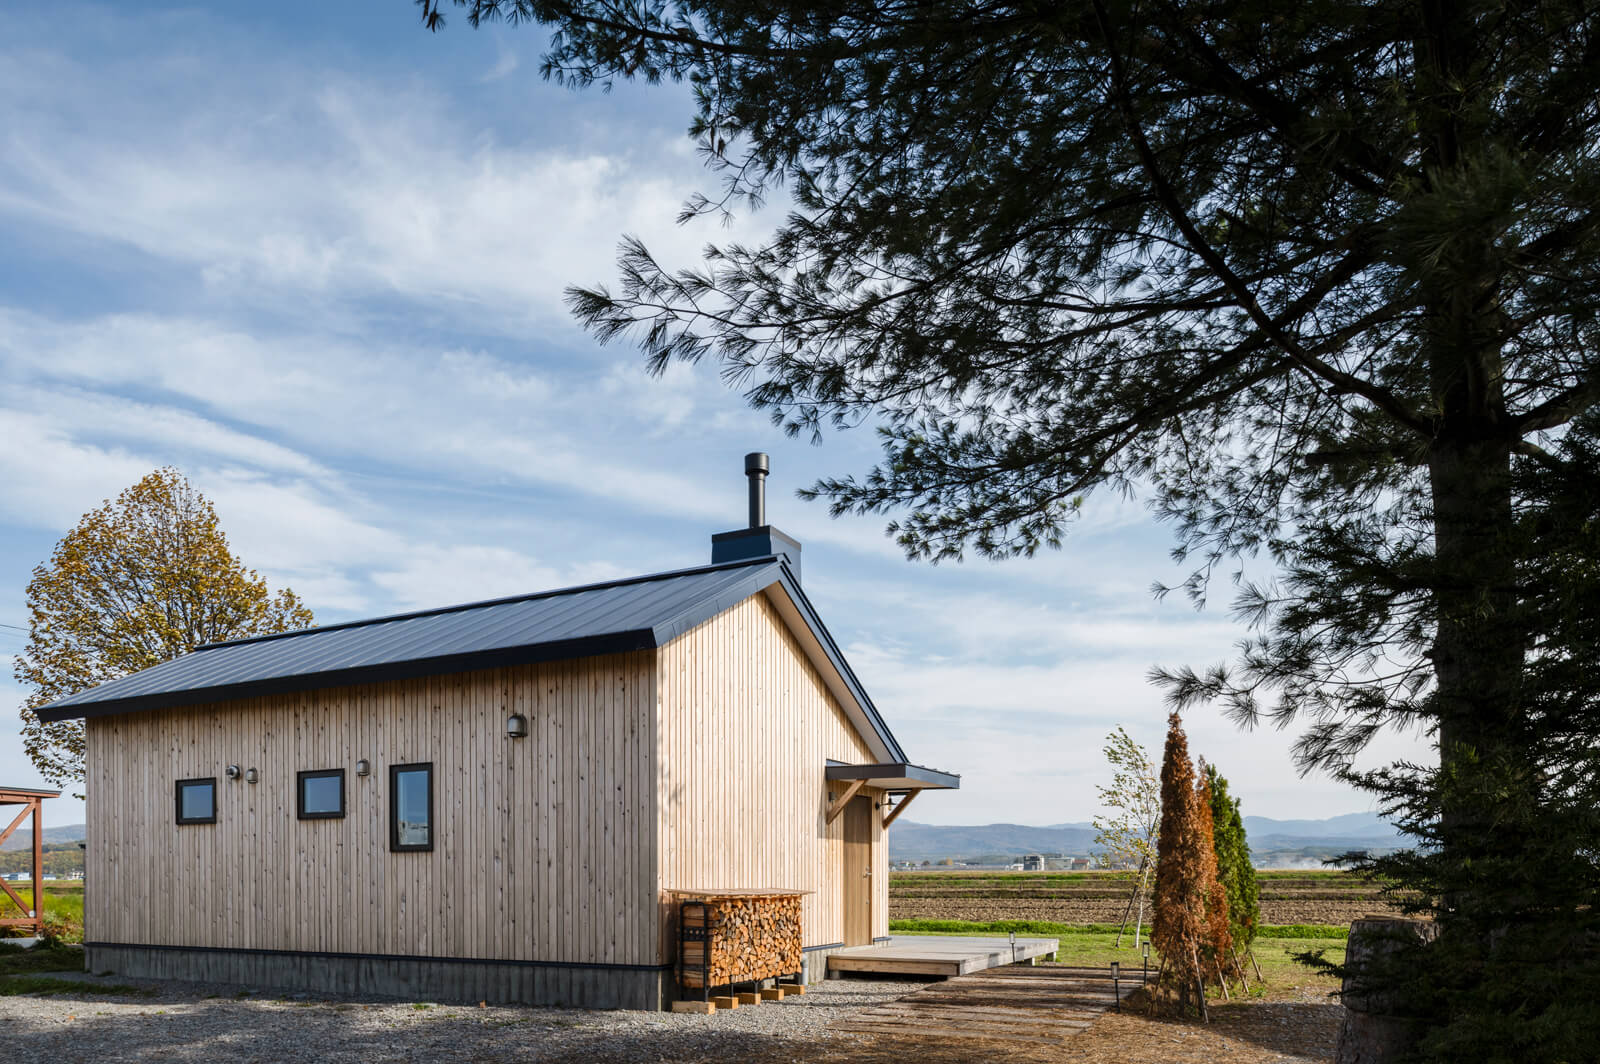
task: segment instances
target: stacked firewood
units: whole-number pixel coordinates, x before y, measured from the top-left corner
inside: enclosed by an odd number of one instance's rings
[[[708,898],[710,933],[706,941],[682,941],[680,963],[685,986],[700,986],[701,968],[707,948],[710,952],[709,985],[714,986],[777,977],[799,972],[802,966],[801,898],[797,896]],[[679,915],[686,929],[702,927],[702,910],[692,905]]]

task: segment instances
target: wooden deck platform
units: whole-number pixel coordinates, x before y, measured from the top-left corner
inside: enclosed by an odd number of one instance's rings
[[[1041,957],[1053,958],[1059,947],[1059,940],[1052,938],[1018,938],[1014,946],[1005,938],[932,935],[892,936],[889,942],[840,950],[828,957],[828,971],[941,976],[955,977],[1015,963],[1029,962]]]
[[[1117,992],[1124,998],[1142,984],[1141,972],[1135,971],[1114,984],[1109,969],[1010,966],[942,981],[893,1001],[864,1010],[835,1025],[836,1030],[893,1038],[974,1039],[1032,1044],[1058,1044],[1090,1026],[1100,1015],[1118,1006]]]

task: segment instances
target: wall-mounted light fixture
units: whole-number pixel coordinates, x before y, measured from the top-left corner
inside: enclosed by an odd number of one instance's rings
[[[506,735],[511,738],[524,738],[528,733],[528,724],[526,718],[520,714],[514,714],[507,718],[506,727]]]
[[[225,774],[228,779],[238,779],[241,774],[240,766],[236,764],[230,764],[226,766]]]
[[[258,782],[259,775],[257,770],[253,767],[246,770],[244,776],[247,783],[254,784]]]
[[[370,762],[366,759],[359,759],[356,763],[355,770],[356,774],[363,777],[368,776],[371,770]]]

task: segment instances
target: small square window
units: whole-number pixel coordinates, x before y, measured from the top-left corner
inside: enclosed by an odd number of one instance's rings
[[[182,780],[176,781],[175,792],[176,824],[208,824],[216,822],[216,777]]]
[[[429,851],[433,849],[432,821],[434,812],[431,763],[390,766],[390,811],[391,851]]]
[[[345,772],[341,769],[302,771],[297,773],[297,817],[302,820],[343,818],[345,814]]]

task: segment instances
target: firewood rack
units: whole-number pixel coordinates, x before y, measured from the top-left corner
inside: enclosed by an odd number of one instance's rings
[[[765,979],[803,979],[799,898],[811,891],[779,888],[736,888],[728,889],[672,889],[668,893],[677,897],[677,954],[674,965],[680,1000],[711,1000],[714,988],[745,986],[756,992]],[[750,905],[778,904],[792,914],[788,947],[768,956],[746,956],[737,971],[716,962],[719,937],[739,928],[739,923],[728,924],[728,909],[749,911]]]
[[[711,905],[705,901],[688,900],[680,903],[678,917],[677,981],[681,1000],[688,1000],[683,996],[687,987],[685,959],[691,951],[684,947],[698,943],[701,962],[699,966],[699,981],[702,1001],[710,1001],[711,923]],[[690,920],[691,911],[698,919]]]

